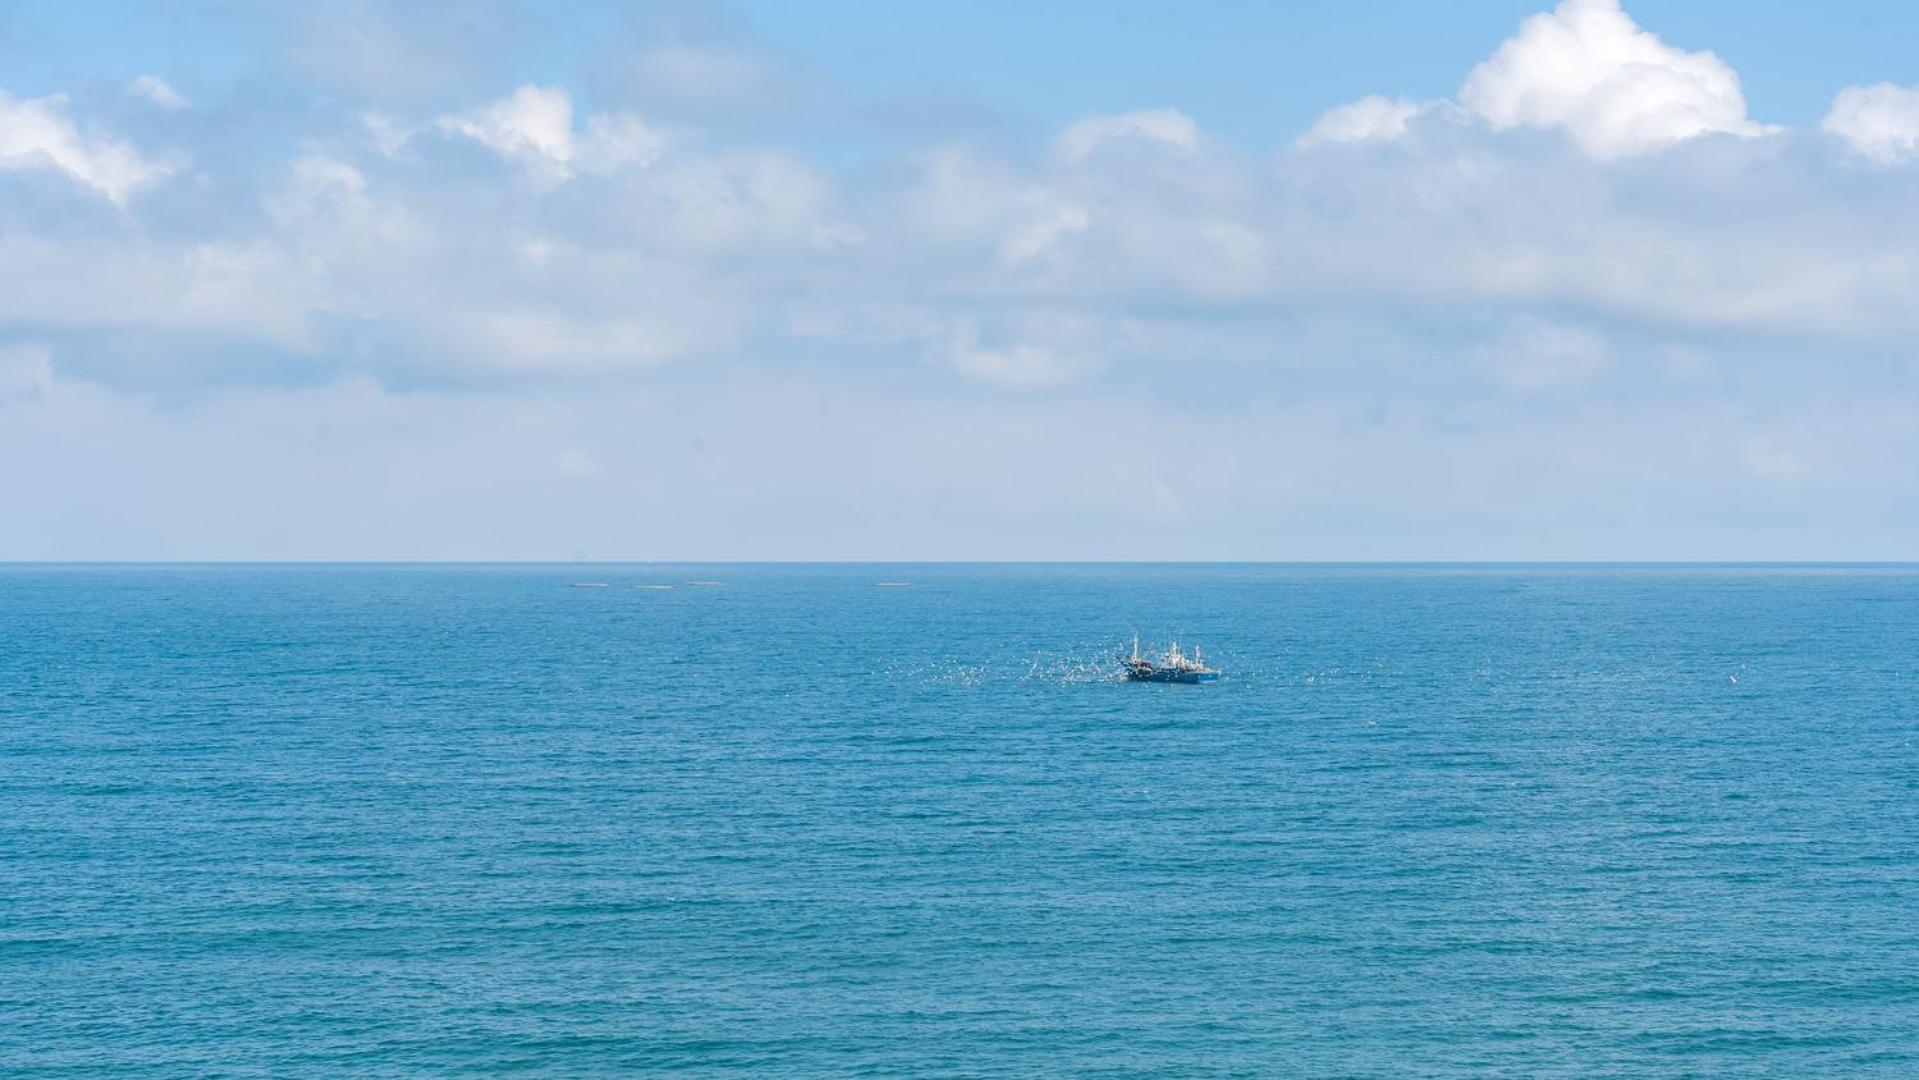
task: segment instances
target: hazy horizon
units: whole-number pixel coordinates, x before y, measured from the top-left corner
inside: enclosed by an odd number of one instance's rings
[[[1245,567],[1357,569],[1662,569],[1919,569],[1919,560],[1814,560],[1666,559],[1611,560],[1439,559],[1342,560],[1338,559],[1130,559],[1120,558],[944,559],[830,558],[808,559],[750,558],[731,559],[633,558],[537,559],[367,559],[96,559],[90,560],[0,559],[0,567],[542,567],[930,567],[1143,567],[1166,568]]]

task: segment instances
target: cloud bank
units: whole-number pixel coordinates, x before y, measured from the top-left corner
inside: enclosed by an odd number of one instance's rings
[[[312,99],[292,110],[185,98],[154,73],[112,84],[123,111],[74,97],[0,97],[0,395],[16,461],[62,455],[95,483],[111,465],[75,440],[120,424],[124,449],[188,474],[240,469],[250,437],[317,490],[338,490],[391,456],[435,488],[624,485],[695,523],[649,553],[779,555],[778,550],[717,549],[729,521],[794,519],[794,554],[854,554],[847,514],[795,512],[779,485],[843,461],[828,504],[917,508],[959,546],[917,527],[892,534],[920,554],[1169,554],[1202,526],[1221,555],[1593,554],[1558,532],[1570,505],[1643,485],[1650,493],[1615,538],[1662,534],[1661,517],[1745,505],[1789,554],[1800,516],[1817,510],[1870,537],[1874,501],[1905,482],[1919,326],[1919,90],[1884,84],[1840,89],[1818,131],[1783,129],[1750,116],[1738,73],[1712,53],[1668,44],[1610,0],[1565,0],[1463,68],[1453,99],[1416,102],[1383,87],[1263,146],[1233,145],[1175,107],[1095,114],[1046,130],[988,115],[904,138],[862,102],[837,101],[760,46],[675,37],[619,47],[672,62],[585,85],[505,79],[484,20],[465,49],[427,35],[408,8],[366,4],[360,30],[291,31],[285,80]],[[1359,551],[1369,527],[1431,522],[1450,505],[1476,523],[1442,551]],[[369,432],[320,465],[243,416],[250,409],[296,430]],[[1135,444],[1190,446],[1209,479],[1170,467]],[[645,533],[645,517],[575,509],[557,519]],[[50,522],[86,520],[52,486],[36,490]],[[176,422],[181,407],[203,409],[218,438]],[[517,531],[508,552],[568,553]],[[1092,541],[1137,527],[1139,543],[1092,551]],[[54,531],[15,553],[59,554]],[[1263,549],[1291,527],[1319,540]],[[465,506],[436,535],[481,521]],[[620,56],[583,67],[624,72]]]

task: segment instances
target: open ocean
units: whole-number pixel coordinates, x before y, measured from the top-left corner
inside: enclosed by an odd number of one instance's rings
[[[1919,569],[1895,567],[784,566],[14,566],[0,567],[0,1074],[44,1076],[607,1074],[1110,1076],[1919,1075]],[[1225,678],[1199,687],[1121,684],[1113,659],[1134,635],[1200,644]]]

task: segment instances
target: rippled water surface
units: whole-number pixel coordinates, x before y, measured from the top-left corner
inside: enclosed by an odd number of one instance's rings
[[[308,1076],[459,1073],[1426,1075],[1648,1074],[1916,1075],[1919,1062],[1919,571],[1889,568],[789,567],[0,567],[0,1073]],[[1134,633],[1200,643],[1226,678],[1201,687],[1121,684],[1111,659]]]

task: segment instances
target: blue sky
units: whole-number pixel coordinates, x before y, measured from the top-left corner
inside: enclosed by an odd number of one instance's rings
[[[855,94],[872,98],[930,88],[953,91],[1043,122],[1063,123],[1086,113],[1173,104],[1210,127],[1247,141],[1283,141],[1325,108],[1371,92],[1436,97],[1455,89],[1462,72],[1527,17],[1551,5],[1525,0],[1468,0],[1442,5],[1416,0],[1383,0],[1360,7],[1336,2],[1167,4],[1126,0],[986,0],[962,4],[902,4],[865,0],[746,0],[722,7],[634,3],[502,4],[494,17],[516,35],[501,57],[503,71],[518,79],[567,82],[608,36],[650,21],[691,18],[786,52],[795,62],[814,66]],[[273,77],[281,23],[270,5],[217,2],[146,4],[92,0],[16,0],[0,18],[12,92],[52,93],[89,80],[123,80],[126,71],[170,71],[173,85],[205,96],[232,92],[243,80]],[[1648,0],[1630,5],[1631,15],[1677,45],[1714,50],[1743,74],[1754,113],[1785,123],[1816,123],[1839,88],[1856,83],[1919,79],[1909,42],[1919,33],[1919,12],[1910,5],[1866,0],[1835,10],[1791,0]]]
[[[1876,559],[1913,557],[1919,529],[1912,465],[1919,455],[1919,69],[1910,7],[1647,2],[1299,4],[539,4],[358,1],[333,5],[16,3],[0,17],[0,558],[788,558]]]

